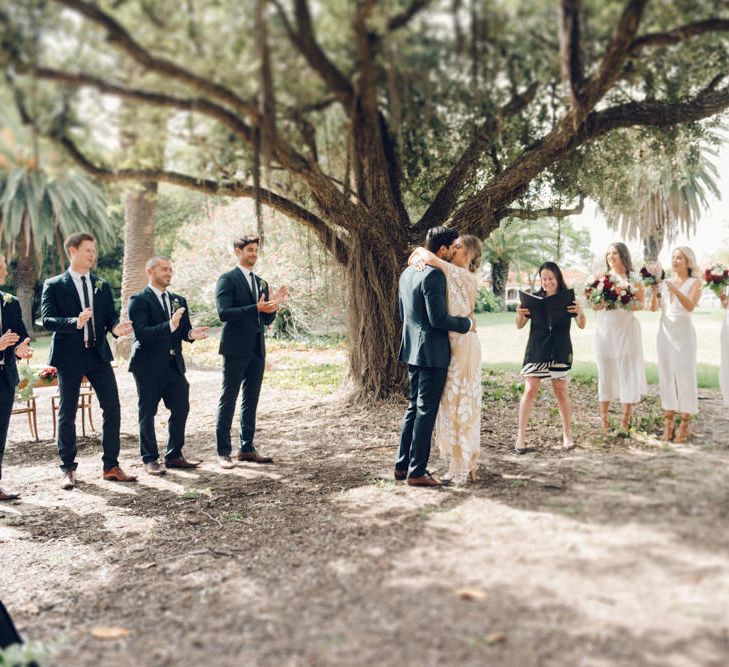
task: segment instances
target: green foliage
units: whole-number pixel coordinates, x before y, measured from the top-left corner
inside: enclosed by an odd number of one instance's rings
[[[489,290],[481,286],[478,290],[475,302],[474,311],[476,313],[493,312],[501,312],[503,309],[503,305],[500,299]]]
[[[34,662],[39,667],[47,667],[50,665],[51,649],[46,645],[39,642],[27,642],[22,644],[13,644],[4,649],[0,649],[0,667],[24,667]]]

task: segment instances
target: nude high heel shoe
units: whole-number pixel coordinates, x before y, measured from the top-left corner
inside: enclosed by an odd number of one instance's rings
[[[676,435],[674,439],[674,443],[684,443],[688,441],[691,435],[690,431],[691,417],[690,415],[683,415]]]
[[[675,422],[675,411],[668,411],[664,413],[664,428],[663,432],[661,436],[661,440],[667,442],[671,441],[674,436]]]

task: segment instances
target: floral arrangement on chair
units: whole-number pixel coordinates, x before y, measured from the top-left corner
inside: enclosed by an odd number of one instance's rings
[[[17,368],[20,381],[15,390],[15,402],[27,402],[33,398],[33,389],[39,386],[51,386],[57,383],[57,371],[55,367],[48,366],[42,367],[32,366],[25,363],[20,363]]]

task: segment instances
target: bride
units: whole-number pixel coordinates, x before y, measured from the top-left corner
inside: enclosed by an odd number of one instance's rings
[[[436,420],[435,431],[436,444],[442,456],[449,460],[449,471],[445,477],[457,484],[464,484],[469,478],[474,482],[477,473],[480,439],[480,423],[482,395],[481,376],[481,352],[479,340],[475,331],[464,334],[448,333],[451,349],[451,358]],[[478,286],[477,272],[480,267],[482,244],[480,239],[471,235],[462,235],[454,243],[455,251],[449,264],[424,248],[417,248],[411,255],[409,263],[421,269],[427,264],[443,271],[447,280],[447,292],[448,314],[454,316],[469,316],[473,313]]]

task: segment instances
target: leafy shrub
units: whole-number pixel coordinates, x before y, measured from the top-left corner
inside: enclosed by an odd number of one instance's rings
[[[491,312],[502,312],[502,304],[500,299],[490,290],[482,286],[478,291],[475,302],[474,313]]]

